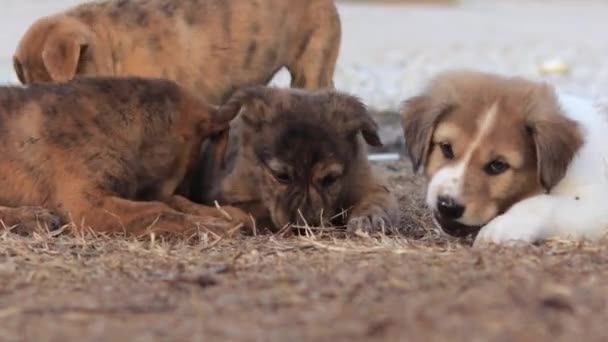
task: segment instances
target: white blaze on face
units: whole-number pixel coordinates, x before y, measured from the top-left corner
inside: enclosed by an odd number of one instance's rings
[[[495,123],[498,110],[496,102],[478,119],[476,132],[472,141],[466,148],[462,156],[456,156],[457,161],[453,164],[443,167],[432,177],[427,189],[426,201],[428,206],[433,210],[436,210],[438,196],[451,198],[462,205],[467,206],[462,197],[465,174],[474,152],[489,134]],[[464,216],[458,221],[464,224],[469,224],[466,219],[466,210]]]

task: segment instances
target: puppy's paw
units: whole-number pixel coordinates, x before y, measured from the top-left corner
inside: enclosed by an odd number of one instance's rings
[[[226,213],[228,214],[226,218],[230,221],[229,222],[235,225],[242,224],[246,228],[252,228],[253,223],[251,218],[249,214],[239,208],[231,206],[223,206],[222,209]]]
[[[386,232],[387,229],[391,227],[393,223],[390,216],[386,211],[378,207],[370,207],[368,210],[358,211],[352,214],[347,223],[347,230],[350,232],[360,232],[367,233]]]
[[[219,214],[212,216],[199,216],[197,223],[206,229],[211,231],[216,234],[221,236],[232,237],[244,230],[248,230],[252,229],[253,223],[249,215],[241,209],[230,206],[223,206],[219,209]]]
[[[19,208],[11,209],[11,214],[2,216],[4,226],[13,233],[24,236],[32,235],[34,232],[55,231],[59,230],[63,224],[62,219],[57,214],[50,210],[39,207],[21,207]]]
[[[544,226],[541,220],[533,215],[515,215],[507,213],[495,218],[482,228],[475,239],[473,246],[478,247],[489,244],[506,245],[511,245],[531,244],[543,238]]]

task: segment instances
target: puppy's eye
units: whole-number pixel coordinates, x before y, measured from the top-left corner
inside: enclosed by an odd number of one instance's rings
[[[330,187],[335,184],[338,179],[338,176],[334,175],[327,175],[321,179],[321,185],[326,188],[329,187]]]
[[[484,167],[484,171],[489,175],[493,175],[492,176],[501,174],[508,170],[510,166],[506,163],[500,160],[494,160],[489,163]]]
[[[291,178],[288,173],[282,172],[275,172],[273,174],[276,180],[280,183],[284,184],[288,184],[291,182]]]
[[[453,159],[454,157],[453,149],[452,148],[451,144],[447,143],[439,143],[439,146],[442,152],[442,153],[446,159]]]

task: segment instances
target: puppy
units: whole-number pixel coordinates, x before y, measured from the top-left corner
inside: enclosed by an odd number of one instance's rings
[[[471,71],[452,71],[439,75],[423,93],[406,101],[403,108],[403,125],[408,151],[415,169],[422,167],[428,180],[426,200],[442,230],[449,234],[458,236],[479,232],[475,239],[475,245],[491,242],[495,243],[532,242],[553,238],[574,239],[596,239],[604,235],[608,226],[608,175],[606,167],[608,148],[605,135],[608,130],[607,115],[599,111],[590,101],[555,91],[551,86],[516,77],[510,78],[493,74]]]
[[[380,231],[397,222],[397,203],[390,191],[372,170],[367,160],[366,145],[380,146],[381,142],[377,134],[377,126],[362,103],[354,97],[329,90],[309,91],[258,86],[241,89],[220,109],[222,116],[230,117],[241,113],[232,123],[225,164],[221,165],[216,162],[219,158],[209,151],[210,144],[204,149],[200,170],[203,182],[195,185],[196,193],[206,195],[197,200],[208,203],[217,200],[221,203],[235,206],[253,214],[258,224],[263,224],[272,229],[282,229],[291,224],[298,226],[346,225],[352,231],[359,230],[369,232]]]
[[[198,229],[209,229],[218,233],[248,219],[243,212],[235,208],[225,208],[232,221],[214,208],[198,205],[174,194],[176,188],[196,164],[200,144],[210,136],[218,140],[217,146],[222,147],[221,140],[229,126],[230,118],[170,81],[135,78],[83,78],[65,83],[49,83],[33,84],[25,88],[6,86],[0,88],[0,155],[4,156],[0,168],[0,220],[7,226],[17,225],[17,231],[25,234],[35,229],[38,223],[46,224],[51,228],[72,221],[80,228],[89,228],[99,232],[122,232],[137,236],[150,232],[181,234],[189,234]]]
[[[236,89],[246,85],[268,83],[279,69],[286,67],[292,75],[292,86],[306,88],[333,87],[332,79],[341,39],[341,26],[336,6],[331,0],[107,0],[82,4],[66,11],[38,19],[24,34],[14,54],[14,69],[20,81],[25,84],[35,81],[66,81],[78,75],[101,76],[135,76],[171,79],[190,89],[194,89],[213,105],[221,103]]]

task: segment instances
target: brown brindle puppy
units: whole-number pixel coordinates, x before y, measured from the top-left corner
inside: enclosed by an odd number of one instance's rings
[[[211,103],[220,104],[236,89],[247,85],[268,83],[279,69],[286,66],[292,77],[292,86],[307,88],[333,87],[332,80],[341,38],[341,26],[336,7],[332,0],[111,0],[83,4],[61,13],[42,18],[35,22],[24,35],[14,55],[14,68],[21,82],[25,84],[35,81],[66,81],[78,75],[126,75],[170,79],[196,91]]]
[[[290,224],[315,226],[333,224],[346,224],[350,230],[379,231],[396,222],[397,210],[396,200],[389,190],[372,170],[366,155],[366,143],[376,147],[381,145],[376,126],[365,107],[359,100],[351,96],[328,90],[311,91],[254,86],[239,91],[219,110],[229,117],[241,113],[232,123],[225,165],[220,165],[216,162],[219,158],[209,148],[203,155],[200,170],[203,182],[196,187],[196,192],[207,196],[197,199],[205,203],[217,200],[221,203],[237,206],[253,214],[258,223],[270,224],[270,228],[280,229]]]
[[[77,226],[103,232],[124,232],[130,235],[138,235],[151,231],[163,233],[190,233],[199,228],[219,230],[236,226],[216,209],[195,204],[174,194],[176,188],[185,176],[196,164],[200,144],[207,138],[224,137],[232,117],[222,114],[174,83],[166,80],[149,80],[138,78],[83,78],[65,83],[49,83],[33,84],[25,88],[4,86],[0,88],[0,151],[3,159],[0,165],[0,220],[7,226],[19,225],[18,230],[28,232],[37,227],[37,221],[48,224],[51,228],[73,221]],[[248,219],[239,209],[227,207],[227,212],[235,221]]]

